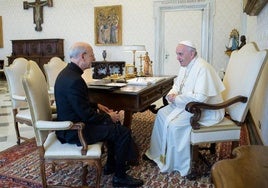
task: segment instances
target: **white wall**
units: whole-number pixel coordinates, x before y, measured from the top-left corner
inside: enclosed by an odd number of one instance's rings
[[[11,55],[11,40],[20,39],[51,38],[64,38],[65,46],[66,61],[69,61],[67,51],[71,44],[76,41],[86,41],[94,45],[94,6],[117,5],[122,5],[123,23],[122,25],[123,29],[123,45],[134,44],[144,44],[150,55],[151,58],[154,62],[154,44],[155,40],[154,25],[153,4],[154,0],[97,0],[53,0],[53,7],[44,7],[44,22],[42,25],[43,29],[40,33],[35,31],[33,21],[33,9],[23,10],[23,1],[19,0],[0,0],[0,14],[3,20],[4,44],[4,48],[0,49],[0,59],[7,61],[6,56]],[[214,41],[213,62],[211,62],[216,69],[225,69],[229,57],[224,53],[225,47],[228,43],[230,31],[234,28],[241,30],[240,17],[242,11],[241,9],[241,1],[225,0],[226,1],[216,0],[216,5],[214,17]],[[132,57],[130,53],[123,52],[122,46],[93,46],[97,60],[102,60],[101,54],[102,50],[107,49],[107,60],[124,60],[128,62],[132,62]],[[29,3],[35,0],[28,0]]]
[[[33,9],[23,10],[23,1],[19,0],[0,0],[0,17],[2,15],[4,44],[4,48],[0,48],[0,59],[4,59],[7,64],[7,56],[11,55],[12,49],[11,40],[20,39],[59,38],[63,38],[65,45],[65,60],[69,62],[68,53],[68,49],[73,42],[80,41],[86,41],[93,45],[95,52],[96,60],[102,60],[101,52],[105,49],[107,52],[107,60],[122,60],[128,62],[132,62],[132,57],[130,53],[123,52],[122,46],[94,46],[94,7],[98,6],[115,5],[122,5],[123,35],[123,45],[136,44],[144,44],[154,62],[154,44],[155,38],[154,31],[155,25],[153,11],[153,4],[154,0],[62,0],[53,0],[53,7],[44,7],[44,20],[42,32],[36,32],[34,28],[33,19]],[[232,29],[236,28],[240,33],[247,36],[247,42],[256,41],[260,49],[268,49],[268,8],[268,4],[258,16],[246,16],[242,11],[242,0],[215,0],[214,28],[213,55],[213,66],[218,70],[225,69],[229,58],[224,52],[229,39],[229,35]],[[265,69],[250,108],[256,124],[260,121],[263,129],[259,129],[260,133],[263,137],[265,143],[268,144],[268,85],[267,87],[268,64]],[[28,0],[29,3],[35,0]]]
[[[145,44],[150,54],[152,53],[154,41],[153,30],[154,32],[153,10],[152,1],[150,0],[143,1],[131,0],[126,1],[122,0],[100,0],[96,1],[92,0],[53,0],[53,7],[49,7],[45,6],[43,9],[44,15],[44,22],[42,25],[43,30],[40,32],[35,32],[35,24],[33,24],[33,9],[23,10],[23,1],[19,0],[0,0],[0,13],[3,22],[4,48],[0,48],[0,59],[5,59],[6,62],[7,60],[6,56],[10,55],[12,51],[11,40],[22,39],[57,38],[64,38],[66,61],[69,61],[67,52],[71,44],[77,41],[85,41],[94,44],[94,6],[122,5],[123,35],[123,45],[134,44]],[[97,60],[102,60],[101,52],[105,49],[107,50],[107,60],[124,60],[128,62],[132,62],[132,58],[131,54],[122,51],[122,46],[93,46]],[[35,0],[28,0],[28,2],[32,2]]]

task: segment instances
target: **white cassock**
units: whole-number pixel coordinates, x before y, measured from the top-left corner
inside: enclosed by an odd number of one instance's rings
[[[196,57],[187,67],[181,67],[178,76],[175,80],[172,88],[169,93],[179,94],[176,98],[174,103],[172,103],[159,110],[157,114],[152,133],[150,147],[145,153],[148,157],[156,162],[161,172],[179,171],[182,177],[183,176],[187,175],[190,169],[190,135],[191,131],[190,118],[193,114],[186,111],[185,107],[188,102],[195,101],[210,103],[217,103],[222,102],[221,92],[225,89],[223,84],[219,77],[211,65],[201,58]],[[224,116],[224,110],[204,110],[199,123],[205,126],[210,126],[221,121]]]

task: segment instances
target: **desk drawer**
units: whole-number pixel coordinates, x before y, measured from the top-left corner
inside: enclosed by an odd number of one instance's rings
[[[167,94],[172,87],[173,83],[168,83],[170,82],[162,84],[158,87],[153,87],[151,91],[141,94],[140,97],[139,102],[141,106],[147,106],[147,107],[162,97]]]
[[[165,95],[170,91],[173,85],[173,81],[172,83],[170,82],[168,82],[162,85],[162,94]]]

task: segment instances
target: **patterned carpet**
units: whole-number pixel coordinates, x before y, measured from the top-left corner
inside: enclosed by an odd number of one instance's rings
[[[0,187],[18,187],[22,188],[31,187],[41,187],[41,179],[39,176],[39,164],[38,153],[36,149],[35,140],[33,139],[24,143],[20,146],[15,146],[0,153]],[[213,188],[214,186],[211,181],[210,176],[210,169],[209,169],[203,165],[202,169],[204,169],[204,176],[196,181],[190,181],[183,177],[182,178],[178,172],[166,173],[160,173],[157,167],[146,161],[141,160],[140,165],[135,167],[131,167],[129,174],[143,179],[145,183],[143,187],[149,188],[153,187],[172,188],[178,187],[185,188]],[[133,135],[139,147],[142,154],[148,148],[150,140],[150,136],[155,115],[149,111],[144,111],[146,112],[134,114],[133,122],[132,123]],[[81,173],[81,164],[74,164],[72,165],[61,165],[57,166],[55,174],[51,171],[51,166],[47,165],[47,175],[49,184],[60,184],[76,186],[81,185],[80,177]],[[229,158],[230,150],[230,143],[217,144],[217,153],[213,155],[206,153],[204,155],[209,158],[211,163],[213,163],[220,159]],[[106,176],[102,175],[101,180],[101,187],[107,188],[112,187],[112,175],[108,175]],[[246,129],[243,125],[240,145],[246,145],[249,143]],[[94,186],[95,175],[94,174],[94,169],[89,169],[90,172],[87,179],[90,186]],[[105,155],[104,153],[102,163],[105,164]]]

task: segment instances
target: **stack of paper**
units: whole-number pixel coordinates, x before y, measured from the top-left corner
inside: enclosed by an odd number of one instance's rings
[[[166,78],[164,77],[136,77],[138,78],[134,78],[127,80],[127,83],[130,85],[148,85],[156,83]]]

